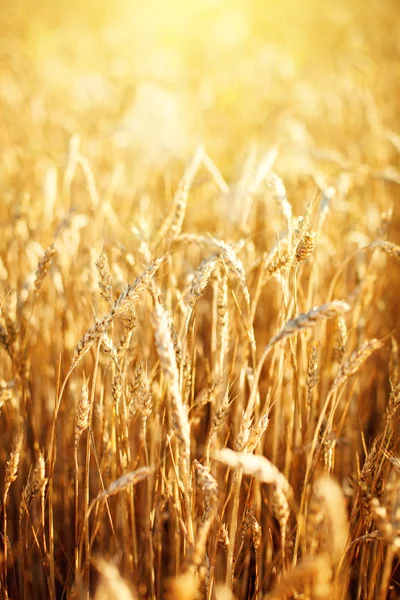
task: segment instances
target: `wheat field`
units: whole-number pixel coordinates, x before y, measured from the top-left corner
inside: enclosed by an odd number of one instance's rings
[[[205,600],[379,600],[400,598],[400,459],[398,453],[400,394],[399,324],[400,246],[400,111],[400,6],[396,0],[283,1],[277,4],[259,0],[84,1],[2,0],[0,7],[0,593],[1,599]]]

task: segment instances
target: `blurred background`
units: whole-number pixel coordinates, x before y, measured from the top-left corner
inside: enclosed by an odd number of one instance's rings
[[[265,0],[170,0],[166,1],[40,0],[2,0],[0,7],[0,89],[2,162],[14,160],[8,154],[11,142],[19,144],[28,155],[46,147],[51,161],[61,161],[72,134],[79,133],[92,160],[121,159],[134,181],[139,167],[159,168],[172,159],[186,157],[198,140],[205,143],[210,154],[228,177],[234,175],[252,143],[264,148],[279,144],[281,150],[281,168],[293,176],[311,170],[311,160],[327,159],[331,166],[341,161],[356,166],[363,162],[378,168],[392,161],[393,139],[399,115],[400,53],[400,6],[397,0],[353,0],[330,2],[315,0],[270,2]]]
[[[399,241],[399,214],[398,205],[400,132],[400,6],[397,0],[340,0],[334,3],[314,0],[272,2],[255,0],[151,0],[147,1],[59,0],[52,1],[2,0],[0,7],[0,188],[4,205],[23,212],[25,204],[42,206],[47,187],[59,187],[68,159],[71,139],[80,139],[80,149],[91,165],[100,197],[106,197],[118,215],[122,238],[135,208],[140,205],[144,220],[150,202],[160,222],[160,210],[167,210],[175,184],[195,147],[202,142],[232,190],[273,146],[280,150],[275,168],[284,181],[296,211],[302,211],[309,198],[324,186],[343,187],[352,221],[353,244],[365,243],[354,232],[354,218],[363,222],[362,229],[375,237],[380,212],[394,202],[395,212],[389,239]],[[208,198],[215,197],[215,188],[204,192],[196,211],[190,211],[191,227],[210,229]],[[74,195],[74,207],[87,204],[86,189]],[[0,211],[0,219],[7,219],[8,210]],[[32,227],[37,230],[42,209]],[[53,218],[63,219],[62,211]]]

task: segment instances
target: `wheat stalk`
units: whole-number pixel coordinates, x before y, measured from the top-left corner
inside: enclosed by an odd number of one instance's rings
[[[257,395],[259,381],[264,363],[268,355],[272,349],[277,343],[303,331],[314,328],[319,321],[336,317],[348,311],[350,307],[347,303],[343,301],[336,300],[329,303],[321,305],[312,309],[306,313],[303,313],[288,321],[284,326],[270,341],[265,348],[259,362],[255,373],[254,380],[248,404],[245,412],[244,419],[250,422],[254,407]]]

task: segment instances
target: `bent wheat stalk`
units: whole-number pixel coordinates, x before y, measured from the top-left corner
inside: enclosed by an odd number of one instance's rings
[[[287,322],[281,330],[273,337],[265,348],[259,362],[255,373],[254,380],[247,408],[245,412],[244,419],[250,419],[253,412],[258,390],[258,385],[264,363],[269,353],[277,343],[307,329],[314,328],[318,321],[337,317],[350,309],[350,305],[343,301],[336,300],[329,303],[313,308],[305,314],[300,314]]]

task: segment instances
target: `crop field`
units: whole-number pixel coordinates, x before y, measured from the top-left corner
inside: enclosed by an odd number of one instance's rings
[[[400,293],[400,5],[398,0],[281,0],[114,0],[0,0],[0,600],[382,600],[400,598]]]

